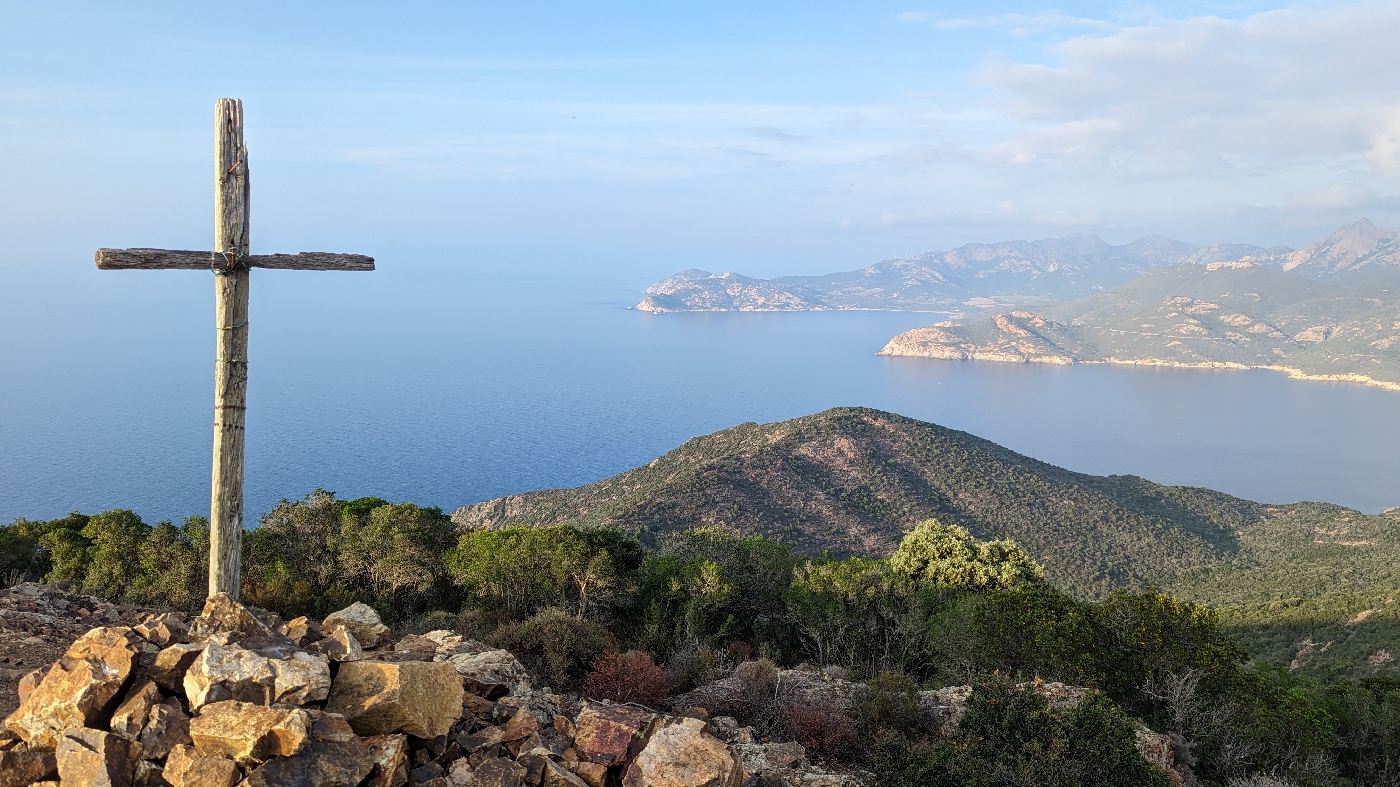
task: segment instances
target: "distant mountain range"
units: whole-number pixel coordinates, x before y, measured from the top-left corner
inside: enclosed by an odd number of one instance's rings
[[[525,493],[458,508],[451,517],[461,528],[555,525],[622,528],[652,543],[663,534],[701,525],[776,538],[807,555],[890,555],[907,528],[928,516],[963,526],[981,538],[1015,538],[1043,563],[1051,580],[1083,597],[1099,597],[1115,589],[1154,586],[1217,606],[1251,652],[1283,662],[1312,658],[1364,672],[1380,649],[1400,649],[1400,611],[1395,602],[1400,573],[1400,508],[1376,517],[1328,504],[1265,505],[1200,488],[1165,486],[1132,476],[1091,476],[1056,467],[963,432],[872,409],[840,408],[770,425],[747,423],[691,440],[648,464],[587,486]],[[1299,643],[1314,641],[1331,645],[1309,658]]]
[[[897,335],[880,351],[881,355],[1062,364],[1087,363],[1276,369],[1298,378],[1354,381],[1400,390],[1400,266],[1353,263],[1350,275],[1337,276],[1336,257],[1304,261],[1325,277],[1319,282],[1246,261],[1164,267],[1106,292],[1077,301],[1027,310],[1015,310],[960,325],[950,320]]]
[[[954,249],[876,263],[860,270],[816,276],[791,276],[765,279],[693,269],[680,272],[647,288],[637,310],[655,313],[694,311],[813,311],[859,309],[966,312],[1082,298],[1131,281],[1149,271],[1168,266],[1245,261],[1316,279],[1375,268],[1400,266],[1400,241],[1395,233],[1363,219],[1301,250],[1226,243],[1202,246],[1151,235],[1122,246],[1113,246],[1094,235],[1075,234],[1063,238],[967,245]]]

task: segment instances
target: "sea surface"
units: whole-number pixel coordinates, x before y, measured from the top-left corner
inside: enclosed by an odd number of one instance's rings
[[[649,315],[626,309],[641,298],[635,287],[400,276],[254,271],[246,497],[249,525],[282,498],[297,498],[320,486],[347,498],[368,495],[450,508],[510,493],[588,483],[649,461],[689,438],[747,421],[775,421],[844,405],[871,406],[965,430],[1050,463],[1094,474],[1134,474],[1165,483],[1205,486],[1259,501],[1321,500],[1374,512],[1400,504],[1400,394],[1352,384],[1293,381],[1276,372],[1007,364],[876,357],[887,338],[939,315],[883,312]],[[151,522],[207,512],[212,398],[212,285],[201,272],[84,272],[80,287],[41,277],[10,277],[15,295],[0,303],[0,521],[129,507]]]

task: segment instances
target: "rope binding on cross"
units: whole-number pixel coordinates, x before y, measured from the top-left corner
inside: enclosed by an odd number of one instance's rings
[[[216,275],[225,275],[242,270],[248,270],[247,253],[242,249],[230,246],[227,250],[211,254],[211,271]],[[217,267],[215,260],[221,256],[224,261],[224,267]]]

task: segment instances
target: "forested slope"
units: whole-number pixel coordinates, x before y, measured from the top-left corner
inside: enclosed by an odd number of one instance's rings
[[[509,524],[545,525],[565,523],[618,527],[648,538],[698,525],[718,525],[742,534],[758,534],[779,539],[803,553],[889,555],[909,526],[929,517],[960,525],[982,538],[1013,538],[1042,559],[1053,580],[1084,596],[1099,596],[1113,588],[1160,583],[1188,569],[1214,565],[1238,551],[1234,531],[1265,516],[1265,507],[1209,490],[1164,486],[1130,476],[1098,477],[1072,472],[1038,461],[966,433],[872,409],[841,408],[773,424],[745,424],[691,440],[648,465],[581,488],[527,493],[460,508],[452,516],[461,527],[497,527]]]

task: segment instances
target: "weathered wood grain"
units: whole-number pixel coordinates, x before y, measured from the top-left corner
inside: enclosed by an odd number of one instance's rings
[[[227,272],[215,277],[216,325],[215,402],[210,528],[210,555],[208,589],[210,596],[221,591],[237,599],[240,587],[240,563],[243,514],[244,450],[248,365],[249,271],[246,266],[230,266]],[[215,250],[227,259],[246,259],[249,246],[249,190],[247,152],[243,139],[243,109],[240,99],[217,99],[215,113]]]
[[[126,249],[104,249],[98,250],[95,256],[96,267],[105,270],[148,270],[163,269],[220,270],[227,264],[225,257],[208,251],[169,250],[140,248]],[[374,271],[374,258],[363,255],[316,252],[304,252],[296,254],[251,255],[244,258],[247,267],[288,270]]]
[[[328,270],[351,271],[374,271],[374,258],[363,255],[322,252],[303,252],[296,254],[251,255],[248,259],[249,267],[288,270]]]
[[[95,260],[98,269],[108,270],[169,269],[193,269],[210,270],[214,264],[211,251],[168,250],[143,248],[121,249],[113,249],[103,248],[96,251]]]

